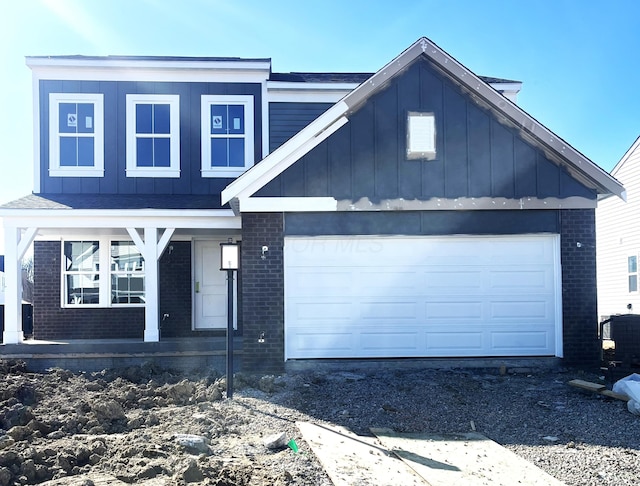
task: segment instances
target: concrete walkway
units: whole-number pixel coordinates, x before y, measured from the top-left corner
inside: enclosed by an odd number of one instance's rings
[[[430,434],[400,434],[387,429],[371,429],[375,437],[358,436],[342,428],[299,422],[298,426],[304,438],[319,459],[335,486],[369,485],[382,486],[412,485],[449,486],[479,486],[483,485],[500,486],[511,486],[515,484],[526,486],[562,486],[561,482],[502,446],[478,433],[442,435]]]

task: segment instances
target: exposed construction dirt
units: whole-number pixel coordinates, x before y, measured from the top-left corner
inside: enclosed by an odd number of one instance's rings
[[[330,480],[299,433],[294,421],[336,424],[360,434],[369,434],[369,427],[387,427],[398,431],[467,432],[474,428],[570,485],[628,485],[640,483],[640,418],[629,413],[622,402],[593,394],[583,393],[566,385],[572,378],[598,379],[569,372],[523,370],[519,373],[501,375],[499,370],[433,370],[429,369],[361,370],[357,372],[312,372],[260,377],[237,376],[234,400],[224,399],[225,380],[214,373],[179,374],[146,366],[83,375],[58,369],[42,374],[28,373],[23,363],[0,360],[0,486],[34,484],[83,486],[132,484],[155,485],[331,485]],[[267,447],[268,437],[285,433],[280,446]]]

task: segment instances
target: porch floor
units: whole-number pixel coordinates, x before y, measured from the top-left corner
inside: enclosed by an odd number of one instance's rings
[[[53,367],[58,367],[81,371],[96,371],[107,368],[115,368],[140,364],[146,362],[157,362],[160,366],[193,369],[203,366],[211,366],[224,371],[226,355],[226,337],[189,337],[187,338],[165,338],[158,342],[145,342],[141,339],[102,339],[54,340],[50,341],[29,339],[19,344],[0,344],[0,359],[18,359],[25,360],[29,369],[38,371]],[[234,337],[234,362],[238,361],[242,354],[242,337]]]

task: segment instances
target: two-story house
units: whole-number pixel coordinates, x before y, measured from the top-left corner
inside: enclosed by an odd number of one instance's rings
[[[214,335],[226,326],[226,273],[219,271],[220,242],[241,240],[241,265],[237,281],[237,332],[244,342],[243,366],[250,371],[279,371],[290,359],[438,357],[563,357],[569,362],[593,362],[597,356],[594,211],[600,195],[624,194],[619,183],[513,103],[519,82],[478,77],[425,37],[420,39],[375,74],[272,73],[270,59],[138,57],[31,57],[26,60],[34,77],[35,193],[2,207],[9,272],[4,343],[19,343],[17,261],[35,239],[34,338],[39,339],[137,338],[151,343],[167,337]]]

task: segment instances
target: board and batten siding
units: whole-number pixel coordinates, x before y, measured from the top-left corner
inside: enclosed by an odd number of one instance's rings
[[[202,178],[201,173],[201,95],[252,95],[254,99],[254,160],[260,161],[262,152],[261,95],[261,85],[256,83],[239,83],[233,84],[217,83],[143,82],[119,81],[74,81],[42,80],[40,84],[39,108],[40,112],[40,153],[41,193],[55,194],[174,194],[218,195],[234,179],[230,178]],[[104,177],[50,177],[49,170],[49,93],[100,93],[104,95]],[[180,96],[180,178],[126,177],[126,94],[172,94]]]
[[[501,124],[491,113],[480,106],[451,80],[437,71],[426,60],[418,60],[406,70],[391,80],[388,85],[347,116],[350,121],[259,191],[257,196],[312,197],[333,197],[339,200],[358,200],[365,197],[373,201],[400,198],[408,199],[500,197],[511,199],[581,196],[590,199],[596,199],[596,193],[576,181],[564,170],[549,160],[544,153],[521,138],[518,131]],[[406,154],[406,125],[408,111],[435,113],[436,155],[434,160],[408,160]]]
[[[636,313],[640,314],[640,292],[628,292],[628,257],[634,255],[640,257],[640,145],[612,175],[625,186],[627,193],[627,203],[617,197],[612,196],[600,201],[596,213],[597,258],[598,314],[601,317],[615,314]],[[626,307],[631,304],[631,311]]]

